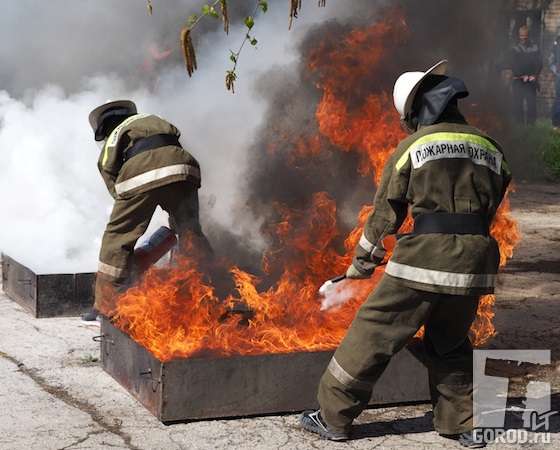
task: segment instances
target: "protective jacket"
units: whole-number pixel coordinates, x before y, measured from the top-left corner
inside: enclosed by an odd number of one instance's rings
[[[386,252],[381,241],[388,235],[397,233],[408,213],[418,222],[420,216],[439,219],[438,213],[466,213],[455,217],[473,219],[481,231],[453,232],[413,232],[400,238],[386,267],[385,275],[398,284],[415,289],[438,293],[461,295],[481,295],[493,292],[500,258],[498,244],[487,231],[511,179],[511,174],[498,143],[478,129],[467,124],[458,111],[457,115],[433,125],[419,127],[418,131],[404,139],[387,160],[374,201],[374,209],[367,219],[353,261],[353,266],[363,274],[371,274],[376,266],[380,264]]]
[[[179,145],[180,130],[157,115],[144,113],[134,115],[126,119],[112,131],[103,148],[98,161],[98,167],[110,193],[115,198],[128,198],[134,195],[146,192],[155,188],[179,181],[190,181],[200,188],[200,167],[195,158]]]
[[[514,78],[515,77],[521,77],[527,75],[532,75],[536,76],[540,74],[543,65],[541,53],[537,45],[530,41],[525,45],[519,42],[511,47],[510,56],[510,63]]]

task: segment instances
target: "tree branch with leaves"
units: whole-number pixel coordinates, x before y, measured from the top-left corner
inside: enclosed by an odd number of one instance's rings
[[[202,7],[200,15],[193,15],[188,18],[187,25],[182,29],[180,38],[186,70],[190,77],[197,68],[196,55],[191,36],[191,30],[205,18],[221,19],[225,33],[229,35],[229,29],[228,6],[231,0],[217,0],[210,4],[206,4]],[[232,69],[227,71],[225,80],[226,88],[234,93],[234,83],[237,79],[236,70],[241,52],[246,43],[256,47],[258,40],[251,34],[255,23],[255,19],[259,13],[266,14],[268,10],[268,4],[267,0],[257,0],[254,10],[252,15],[244,18],[244,23],[247,28],[247,30],[239,48],[236,52],[230,50],[230,59],[233,63]],[[291,30],[293,19],[298,17],[298,13],[301,10],[302,0],[288,0],[290,4],[289,7],[289,20],[288,29]],[[148,0],[146,5],[150,15],[153,15],[153,7],[150,0]],[[326,0],[317,0],[318,6],[323,8],[326,4]]]

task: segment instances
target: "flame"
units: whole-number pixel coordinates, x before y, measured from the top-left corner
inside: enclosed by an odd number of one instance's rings
[[[406,41],[407,35],[406,24],[402,18],[402,10],[396,7],[384,22],[351,31],[343,42],[326,42],[318,46],[309,58],[310,69],[320,72],[320,80],[316,86],[323,91],[323,96],[317,108],[316,115],[320,133],[336,146],[347,152],[353,149],[359,149],[361,160],[358,170],[360,175],[373,177],[378,185],[383,165],[387,158],[404,136],[398,125],[398,117],[391,105],[386,91],[376,94],[369,91],[363,92],[355,86],[370,86],[374,74],[383,74],[382,64],[390,58],[389,49]],[[357,103],[358,107],[352,107],[351,103]]]
[[[259,278],[233,266],[230,272],[236,286],[236,297],[231,295],[223,301],[215,296],[213,287],[197,269],[195,259],[182,256],[173,268],[150,268],[139,285],[130,289],[119,299],[114,323],[162,361],[210,354],[214,355],[284,353],[333,349],[340,342],[360,302],[357,298],[335,313],[321,313],[317,292],[325,277],[337,274],[337,269],[345,269],[351,260],[351,251],[342,257],[332,249],[332,241],[339,236],[335,219],[336,205],[325,191],[314,194],[307,209],[295,211],[276,204],[282,222],[268,225],[279,235],[279,247],[264,253],[263,262],[269,271],[284,271],[275,285],[264,291],[258,289]],[[360,298],[366,295],[380,277],[363,281]],[[184,254],[192,254],[189,247]],[[238,309],[242,301],[243,309]]]
[[[382,267],[368,280],[344,280],[337,285],[338,291],[352,287],[349,301],[334,311],[322,311],[318,290],[325,280],[344,273],[350,264],[365,221],[373,207],[365,206],[358,215],[357,224],[344,241],[337,219],[337,205],[331,193],[322,191],[315,193],[297,208],[278,202],[274,202],[275,220],[268,219],[262,231],[271,245],[262,256],[261,267],[265,276],[274,275],[272,285],[232,264],[228,273],[236,289],[225,298],[217,298],[214,280],[200,270],[195,257],[180,256],[172,267],[150,269],[139,283],[119,298],[114,323],[159,359],[164,361],[188,357],[242,355],[332,350],[339,344],[360,305],[378,282],[383,273]],[[286,157],[286,166],[295,171],[305,171],[305,160],[332,152],[354,152],[359,155],[358,175],[372,180],[372,185],[378,183],[385,160],[404,136],[398,125],[398,118],[386,89],[375,89],[375,74],[383,72],[382,61],[389,61],[393,47],[406,43],[407,31],[401,10],[395,9],[384,22],[343,33],[334,33],[313,49],[308,58],[309,70],[317,76],[316,87],[323,93],[316,109],[317,134],[278,130],[270,137],[269,152],[276,153],[275,143],[279,139],[290,144],[291,150]],[[490,231],[500,244],[502,265],[510,258],[519,239],[517,223],[509,214],[509,202],[506,195]],[[472,342],[478,346],[497,333],[492,324],[494,295],[487,295],[481,299],[478,315],[471,331]],[[401,231],[410,230],[412,221],[408,218]],[[191,255],[193,249],[187,248],[184,254]]]
[[[146,71],[151,71],[154,69],[154,65],[158,62],[164,60],[170,56],[173,50],[161,50],[156,43],[152,43],[149,47],[145,56],[142,60],[141,65],[142,69]]]
[[[497,211],[496,216],[490,228],[490,233],[496,240],[499,244],[500,250],[500,266],[505,266],[507,259],[512,257],[514,248],[520,241],[520,233],[517,222],[511,215],[510,210],[510,202],[508,196],[509,192],[515,192],[515,188],[512,183],[508,188],[505,196]],[[471,328],[471,340],[475,346],[482,345],[489,339],[497,335],[492,319],[495,315],[491,310],[495,303],[495,299],[494,295],[486,295],[480,299],[477,316]]]

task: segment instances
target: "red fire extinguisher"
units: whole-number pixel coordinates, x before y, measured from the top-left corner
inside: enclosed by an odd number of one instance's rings
[[[134,250],[134,258],[142,273],[144,272],[150,267],[163,257],[178,241],[174,232],[167,227],[162,226],[156,231],[150,237]]]

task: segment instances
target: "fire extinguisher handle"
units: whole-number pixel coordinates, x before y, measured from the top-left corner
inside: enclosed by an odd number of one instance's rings
[[[344,280],[346,278],[346,274],[345,274],[338,276],[330,280],[333,284],[334,283]]]

